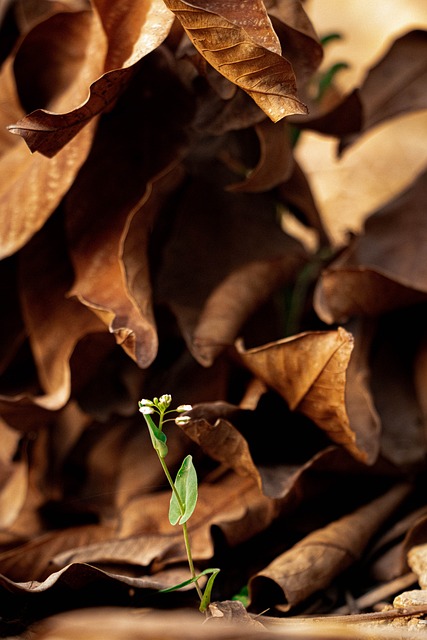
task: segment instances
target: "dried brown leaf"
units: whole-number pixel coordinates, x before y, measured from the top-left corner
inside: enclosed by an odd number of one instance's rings
[[[54,159],[50,160],[41,156],[31,156],[25,146],[12,136],[1,126],[0,131],[0,145],[2,172],[0,179],[0,206],[1,210],[0,227],[2,242],[0,253],[1,258],[11,255],[24,245],[34,233],[42,227],[74,180],[79,169],[89,151],[96,123],[93,121],[90,125],[80,132],[68,147],[60,152]],[[12,61],[8,61],[2,68],[0,75],[0,92],[5,99],[0,112],[0,121],[5,124],[17,115],[17,97],[15,92],[12,69]]]
[[[118,535],[76,548],[67,544],[66,531],[64,531],[63,548],[57,550],[55,557],[50,557],[57,567],[81,562],[105,565],[122,566],[124,575],[133,566],[145,567],[152,565],[158,570],[164,566],[179,562],[185,562],[187,558],[181,530],[173,529],[166,516],[170,499],[170,491],[135,497],[121,512],[121,529]],[[204,483],[200,485],[197,509],[189,525],[189,532],[193,557],[196,562],[211,558],[214,550],[211,530],[212,524],[219,528],[231,546],[237,545],[263,530],[270,524],[274,516],[274,506],[272,501],[262,495],[252,480],[240,478],[231,473],[217,484],[211,485]]]
[[[36,536],[28,542],[13,549],[0,553],[0,573],[8,579],[18,582],[24,582],[31,581],[28,589],[37,588],[37,584],[30,585],[32,581],[44,580],[50,576],[49,587],[57,577],[52,575],[52,566],[51,562],[54,556],[66,547],[74,547],[98,540],[108,539],[113,534],[110,528],[97,525],[86,525],[80,527],[66,528]]]
[[[324,322],[345,322],[350,317],[356,315],[376,316],[391,310],[426,300],[427,288],[427,271],[422,249],[424,240],[427,235],[426,219],[424,213],[424,203],[427,196],[427,173],[422,173],[407,190],[368,218],[363,233],[355,238],[339,257],[325,269],[317,285],[314,297],[315,310]]]
[[[302,87],[321,63],[323,55],[323,49],[318,37],[300,1],[301,0],[266,0],[265,4],[268,14],[272,19],[272,23],[281,43],[284,55],[291,63],[297,78],[298,87]]]
[[[398,466],[404,468],[417,467],[426,458],[426,443],[422,409],[419,403],[414,382],[414,357],[425,334],[426,312],[425,304],[415,306],[385,315],[378,320],[370,358],[371,380],[370,384],[376,409],[381,421],[381,451],[384,456]]]
[[[99,114],[111,108],[131,78],[133,65],[161,44],[169,32],[173,19],[173,14],[167,10],[162,0],[146,0],[137,4],[132,0],[120,3],[119,9],[106,2],[97,2],[94,14],[98,14],[104,30],[95,38],[89,36],[82,47],[88,58],[98,58],[100,63],[95,74],[89,76],[83,64],[71,83],[68,83],[65,99],[63,94],[49,105],[47,109],[37,109],[9,127],[9,131],[22,136],[32,151],[38,151],[49,157],[54,156],[89,122]],[[59,67],[59,73],[69,73],[69,54]],[[67,40],[60,29],[52,30],[60,41]],[[52,28],[44,22],[40,28],[47,28],[50,35]],[[64,25],[69,26],[69,17],[65,14]],[[106,44],[99,44],[102,37]],[[79,96],[78,90],[84,94]]]
[[[396,39],[390,48],[376,65],[371,68],[361,86],[346,96],[331,110],[323,114],[313,114],[312,120],[296,118],[300,126],[340,137],[340,154],[356,142],[363,134],[383,122],[397,116],[426,108],[427,104],[425,52],[427,48],[427,32],[422,30],[413,30]]]
[[[252,458],[247,441],[237,429],[232,424],[233,409],[237,410],[227,403],[217,402],[210,405],[199,405],[192,410],[190,423],[180,426],[182,430],[201,447],[204,452],[212,458],[230,467],[239,475],[252,477],[261,489],[261,479]],[[219,417],[222,413],[224,414],[224,418]]]
[[[371,441],[366,449],[366,442],[359,442],[360,438],[349,419],[345,402],[345,395],[348,365],[353,347],[353,336],[340,327],[337,331],[325,332],[308,332],[246,351],[240,342],[237,346],[243,363],[269,386],[277,391],[287,402],[291,410],[299,411],[311,419],[328,434],[331,439],[347,448],[357,459],[370,463],[375,460],[377,445]]]
[[[69,264],[65,261],[60,229],[56,219],[54,219],[22,251],[20,255],[21,300],[25,322],[43,393],[32,398],[35,404],[51,410],[60,408],[68,401],[71,390],[71,375],[69,361],[76,345],[84,336],[106,330],[96,316],[75,300],[67,299],[66,294],[69,284]]]
[[[306,113],[306,108],[297,97],[295,76],[291,64],[280,55],[280,45],[262,2],[246,0],[237,4],[220,2],[216,0],[200,0],[196,2],[185,2],[181,0],[167,0],[166,5],[177,16],[196,48],[209,63],[232,82],[247,92],[263,111],[275,122],[288,115],[299,113]]]
[[[346,137],[341,140],[340,149],[342,151],[355,142],[363,133],[385,121],[399,115],[427,108],[427,93],[426,89],[427,73],[426,59],[427,49],[427,31],[414,30],[398,38],[383,57],[369,72],[360,89],[360,98],[363,117],[362,126],[359,135]]]
[[[375,406],[371,388],[371,378],[372,374],[370,364],[371,349],[375,328],[371,323],[362,321],[354,322],[347,326],[354,338],[354,348],[351,355],[347,371],[345,398],[345,403],[351,426],[355,431],[362,450],[371,452],[369,458],[372,463],[379,455],[381,434],[381,421]]]
[[[26,460],[15,462],[6,466],[2,465],[0,467],[1,476],[0,497],[0,527],[2,530],[7,529],[14,523],[24,504],[27,495],[28,485],[28,466]]]
[[[410,488],[406,485],[397,485],[385,494],[325,527],[311,533],[275,560],[267,567],[251,579],[250,584],[252,604],[279,603],[284,610],[288,610],[314,593],[330,584],[335,577],[360,558],[370,540],[384,522],[389,517],[408,495]]]
[[[180,155],[186,142],[184,134],[177,124],[185,125],[191,115],[186,92],[175,76],[166,57],[159,52],[142,62],[140,69],[122,100],[100,126],[88,159],[65,199],[70,254],[75,273],[75,280],[69,294],[96,312],[127,353],[142,367],[150,366],[157,353],[157,335],[152,308],[150,274],[148,267],[148,244],[150,233],[159,209],[183,177],[176,159]],[[180,102],[173,120],[164,118],[168,103],[166,97]],[[123,145],[123,133],[131,119],[136,123],[132,138]],[[167,139],[167,145],[161,144],[151,135],[157,124]],[[162,88],[158,88],[158,77],[161,72],[164,81]],[[142,110],[145,114],[144,120],[138,118]]]

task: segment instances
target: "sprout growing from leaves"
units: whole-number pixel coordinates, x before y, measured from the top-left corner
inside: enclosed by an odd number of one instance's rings
[[[187,526],[187,522],[191,517],[196,506],[198,495],[198,483],[196,471],[194,467],[191,455],[186,456],[182,463],[174,482],[165,461],[168,451],[166,435],[162,429],[166,422],[173,421],[179,425],[187,424],[191,419],[189,415],[182,415],[192,409],[191,405],[181,405],[174,409],[169,409],[172,399],[171,394],[165,394],[159,398],[155,397],[153,400],[143,399],[138,403],[140,411],[143,415],[149,431],[153,447],[156,452],[172,491],[169,510],[169,520],[172,525],[178,524],[182,526],[184,540],[191,576],[189,580],[160,591],[166,593],[182,588],[193,583],[200,599],[199,611],[204,612],[209,605],[213,584],[219,569],[215,568],[208,568],[196,576],[191,550]],[[200,578],[206,575],[210,575],[203,593],[198,583]],[[167,414],[178,413],[175,418],[166,418]],[[151,416],[158,415],[157,425]]]

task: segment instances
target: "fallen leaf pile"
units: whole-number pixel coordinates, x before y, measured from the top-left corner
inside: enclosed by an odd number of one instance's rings
[[[415,28],[397,36],[354,91],[341,92],[322,63],[323,45],[300,0],[120,0],[8,1],[0,12],[0,294],[2,299],[0,361],[0,615],[3,635],[18,633],[51,615],[88,606],[85,638],[96,635],[98,607],[123,607],[107,626],[113,637],[158,637],[160,618],[145,618],[144,610],[160,608],[177,611],[197,606],[192,588],[169,594],[156,593],[189,577],[181,532],[167,521],[169,493],[138,409],[138,400],[171,393],[174,405],[192,403],[191,420],[180,428],[168,425],[170,464],[174,469],[191,452],[199,475],[199,502],[189,527],[196,567],[220,566],[207,633],[221,638],[217,617],[249,625],[251,635],[274,636],[274,626],[260,629],[248,615],[223,605],[248,586],[248,611],[296,621],[306,615],[375,615],[400,592],[412,588],[425,593],[427,408],[427,221],[427,166],[403,192],[368,216],[362,232],[338,247],[329,239],[307,177],[294,152],[306,130],[336,139],[337,153],[344,156],[373,130],[404,114],[427,109],[426,69],[427,31]],[[37,627],[36,638],[84,637],[73,612]],[[396,620],[404,610],[427,614],[426,599],[394,602]],[[286,638],[307,637],[307,627],[287,627]],[[199,638],[198,623],[189,613],[183,624]]]

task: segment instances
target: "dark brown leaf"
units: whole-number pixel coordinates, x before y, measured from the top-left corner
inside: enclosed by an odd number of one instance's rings
[[[264,4],[269,15],[272,19],[272,23],[282,45],[283,54],[291,63],[296,75],[298,88],[303,87],[321,63],[323,55],[323,49],[318,37],[304,9],[300,0],[266,0]]]
[[[305,252],[297,241],[281,231],[277,221],[275,201],[269,194],[230,193],[204,179],[197,179],[189,183],[177,203],[177,212],[170,238],[162,249],[164,256],[156,285],[158,301],[167,304],[177,316],[182,332],[194,357],[204,366],[209,366],[225,347],[232,346],[244,324],[274,291],[292,278],[305,261]],[[211,171],[218,170],[218,181],[224,171],[215,164]]]
[[[427,172],[417,178],[411,187],[367,219],[362,235],[355,237],[348,247],[323,273],[315,291],[314,302],[315,309],[322,320],[329,323],[344,322],[350,317],[356,315],[376,316],[393,309],[407,306],[427,299],[427,270],[423,255],[423,245],[427,232],[427,226],[424,208],[424,203],[427,196]]]
[[[427,31],[415,30],[409,32],[397,39],[379,62],[371,68],[361,86],[346,96],[331,110],[323,114],[314,114],[312,120],[297,118],[299,125],[331,135],[340,137],[339,151],[341,153],[360,138],[363,134],[386,120],[427,107],[425,52],[427,48]]]

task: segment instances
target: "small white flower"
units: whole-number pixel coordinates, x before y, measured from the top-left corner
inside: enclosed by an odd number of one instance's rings
[[[184,404],[182,405],[181,405],[176,408],[176,412],[181,413],[189,411],[191,411],[193,407],[189,404]]]
[[[140,405],[139,410],[143,415],[153,414],[154,413],[154,409],[152,407],[148,406],[141,406]]]
[[[191,417],[189,416],[179,416],[175,418],[175,424],[179,426],[182,426],[190,422],[191,421]]]

